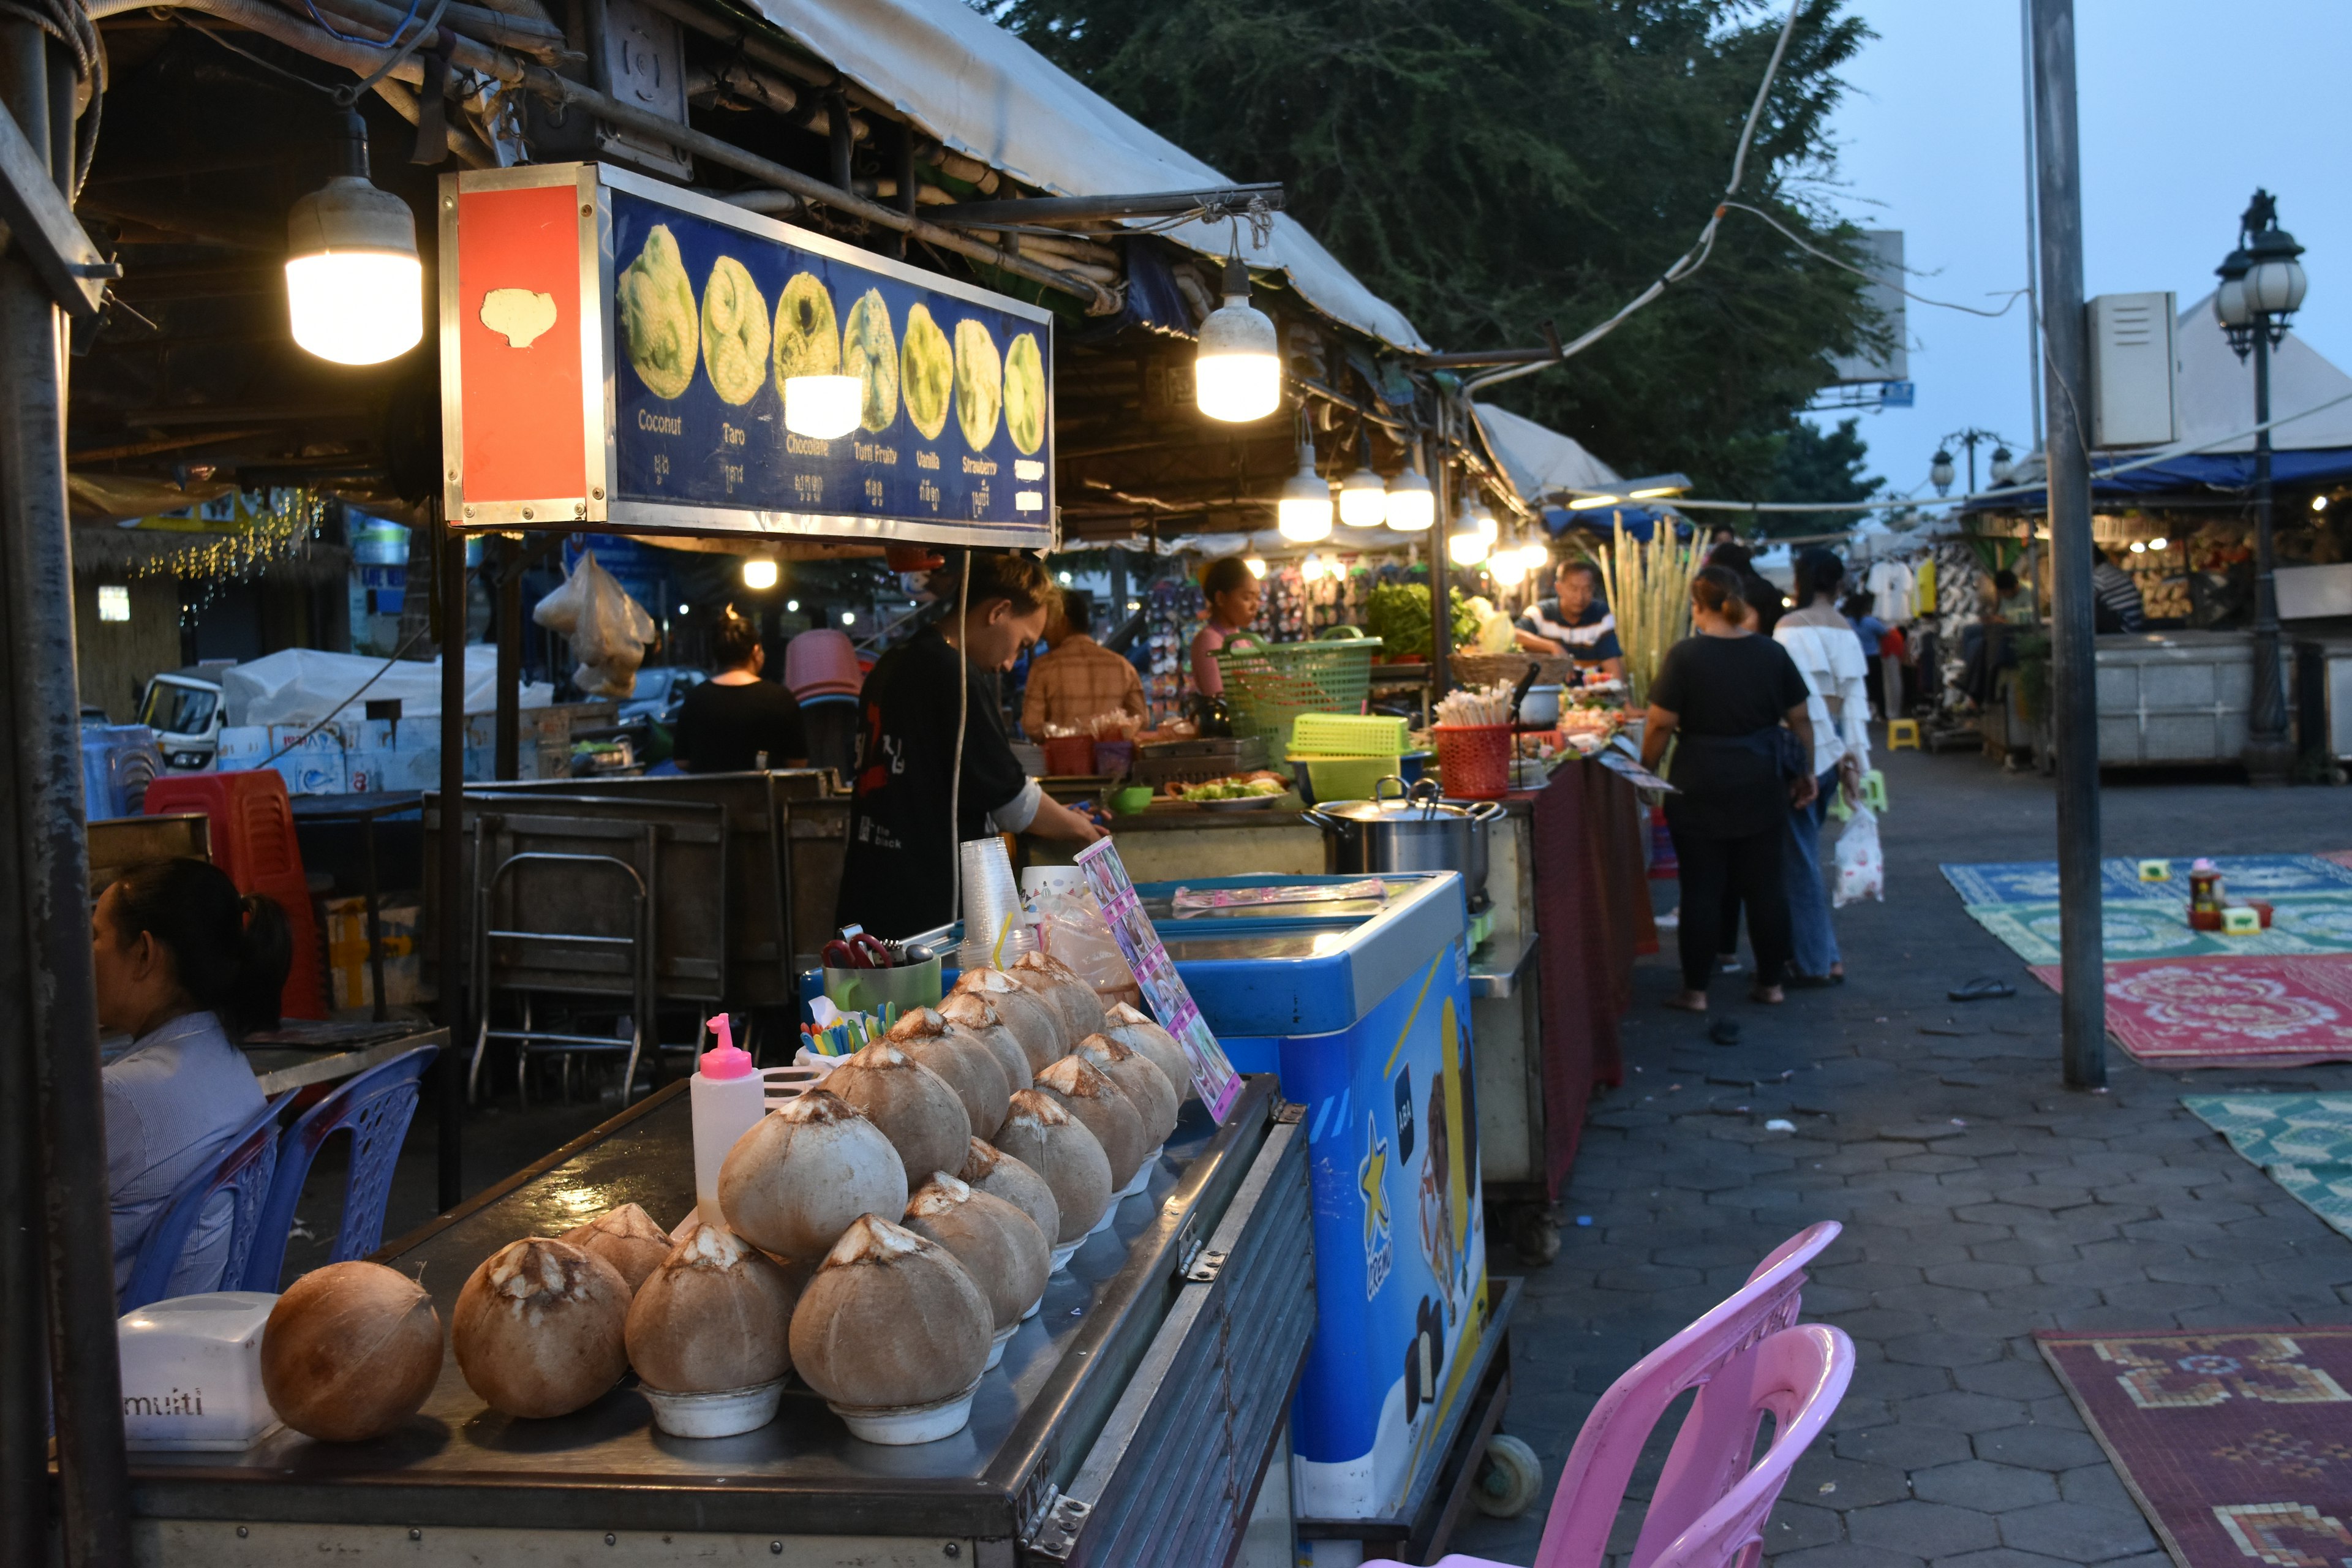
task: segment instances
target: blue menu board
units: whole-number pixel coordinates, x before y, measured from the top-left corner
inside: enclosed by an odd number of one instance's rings
[[[933,525],[968,539],[1034,534],[1052,518],[1052,366],[1050,315],[1041,310],[874,258],[815,236],[771,237],[772,220],[718,221],[615,186],[611,192],[615,519],[635,507],[709,511],[713,526],[770,526],[775,519]],[[856,377],[860,422],[846,436],[823,440],[789,433],[784,423],[784,381],[802,374]]]

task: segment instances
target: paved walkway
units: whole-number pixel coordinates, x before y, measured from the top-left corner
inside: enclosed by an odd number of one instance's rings
[[[1530,1275],[1514,1340],[1519,1390],[1505,1426],[1532,1443],[1545,1465],[1544,1497],[1592,1400],[1633,1361],[1734,1289],[1771,1246],[1820,1218],[1846,1226],[1806,1290],[1806,1317],[1839,1325],[1856,1342],[1858,1373],[1829,1436],[1801,1461],[1771,1523],[1767,1549],[1780,1568],[2035,1568],[2101,1563],[2161,1568],[2167,1559],[2028,1337],[2036,1330],[2352,1322],[2352,1248],[2177,1104],[2187,1090],[2352,1087],[2352,1067],[2181,1074],[2145,1071],[2111,1047],[2111,1091],[2095,1096],[2059,1088],[2057,1000],[1969,919],[1935,868],[1939,861],[2049,858],[2055,851],[2052,790],[1974,756],[1889,757],[1888,901],[1839,912],[1851,984],[1768,1009],[1746,1002],[1741,982],[1718,982],[1717,1005],[1744,1026],[1741,1045],[1711,1046],[1699,1024],[1657,1005],[1675,983],[1662,959],[1644,963],[1626,1033],[1627,1086],[1598,1101],[1564,1203],[1572,1220],[1557,1262]],[[2326,788],[2257,794],[2231,783],[2116,783],[2103,794],[2107,853],[2153,856],[2320,850],[2352,847],[2352,795]],[[1453,1549],[1528,1564],[1542,1525],[1541,1505],[1518,1521],[1471,1520]],[[1944,992],[1980,973],[2015,979],[2017,998],[1958,1006]],[[1654,1474],[1679,1405],[1643,1472]],[[1629,1507],[1616,1545],[1632,1546]]]

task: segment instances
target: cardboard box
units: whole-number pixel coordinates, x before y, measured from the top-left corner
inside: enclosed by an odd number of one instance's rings
[[[372,1008],[374,1002],[373,973],[370,964],[365,899],[353,896],[323,900],[328,936],[327,958],[331,985],[331,1005],[338,1010]],[[379,905],[379,920],[383,940],[386,1001],[388,1005],[413,1005],[425,999],[421,980],[421,959],[415,945],[422,906],[406,899],[386,899]]]

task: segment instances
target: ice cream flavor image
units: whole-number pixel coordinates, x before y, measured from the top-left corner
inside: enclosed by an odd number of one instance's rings
[[[975,451],[983,450],[995,437],[1003,399],[1003,364],[992,336],[982,322],[968,318],[958,322],[955,337],[955,404],[959,424],[966,443]]]
[[[767,303],[747,268],[731,257],[720,257],[714,266],[705,286],[701,310],[702,353],[710,384],[724,402],[738,405],[749,403],[767,380],[771,330]]]
[[[630,362],[648,389],[662,399],[676,399],[690,386],[698,358],[697,307],[694,292],[672,234],[665,225],[649,230],[638,255],[620,277],[618,291]]]
[[[791,377],[840,374],[843,341],[830,294],[817,276],[803,270],[790,279],[781,295],[774,318],[773,357],[779,391]]]
[[[1039,347],[1034,334],[1025,332],[1014,337],[1005,359],[1003,395],[1003,412],[1007,428],[1016,448],[1024,454],[1035,454],[1044,443],[1046,418],[1045,375]]]
[[[842,349],[842,373],[859,377],[865,385],[860,425],[870,432],[879,433],[888,427],[897,415],[898,399],[899,357],[888,310],[879,289],[870,289],[851,306],[845,330]]]
[[[901,383],[909,418],[926,439],[937,440],[946,426],[954,375],[953,352],[949,340],[924,304],[917,303],[909,309],[901,357]]]

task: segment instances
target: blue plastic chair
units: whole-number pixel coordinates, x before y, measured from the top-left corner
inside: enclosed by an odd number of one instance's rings
[[[309,1171],[329,1138],[348,1130],[352,1141],[341,1220],[330,1263],[361,1259],[379,1249],[392,1177],[420,1096],[420,1078],[440,1048],[424,1045],[354,1077],[301,1116],[285,1136],[243,1279],[243,1289],[277,1293],[289,1234]]]
[[[167,1297],[191,1233],[212,1201],[224,1191],[232,1194],[233,1206],[228,1253],[215,1289],[238,1289],[256,1247],[263,1210],[278,1163],[278,1139],[275,1122],[287,1097],[283,1094],[273,1100],[224,1145],[222,1156],[180,1183],[139,1247],[128,1283],[118,1303],[118,1312],[127,1313]]]

